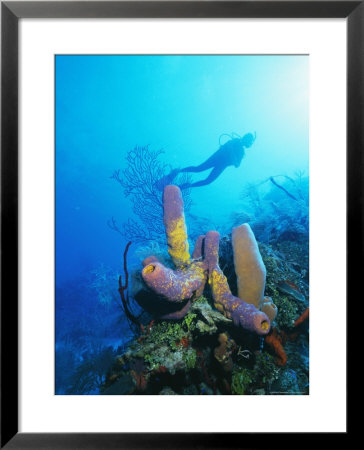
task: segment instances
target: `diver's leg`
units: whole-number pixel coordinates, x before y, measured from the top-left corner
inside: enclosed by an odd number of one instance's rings
[[[217,157],[216,153],[215,153],[204,162],[201,164],[197,166],[189,166],[185,168],[179,170],[179,172],[191,172],[195,173],[204,171],[216,166],[217,162]]]
[[[218,178],[220,174],[224,171],[226,167],[222,167],[216,167],[214,168],[206,179],[193,183],[187,185],[189,186],[181,186],[181,188],[185,188],[186,187],[190,188],[193,187],[198,187],[210,184],[211,183]]]
[[[169,184],[172,184],[174,179],[175,179],[179,172],[179,169],[172,169],[171,172],[155,182],[155,186],[159,191],[163,191],[165,186]]]

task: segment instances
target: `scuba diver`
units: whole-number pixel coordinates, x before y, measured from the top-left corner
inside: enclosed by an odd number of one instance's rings
[[[251,147],[256,138],[256,133],[254,134],[248,133],[241,137],[234,132],[231,136],[226,134],[220,135],[220,141],[222,136],[229,136],[230,140],[220,146],[218,150],[204,162],[197,166],[190,166],[180,169],[173,169],[170,173],[159,182],[170,184],[179,173],[189,172],[194,173],[201,172],[210,169],[212,169],[207,178],[193,183],[185,183],[179,186],[181,190],[196,187],[208,185],[218,178],[225,169],[229,166],[239,167],[243,158],[245,155],[245,149]]]

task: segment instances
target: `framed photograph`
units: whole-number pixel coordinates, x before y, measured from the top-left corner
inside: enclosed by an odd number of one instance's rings
[[[177,445],[183,448],[235,447],[243,436],[248,446],[267,438],[267,433],[337,433],[347,437],[347,301],[358,293],[361,269],[362,215],[363,79],[363,2],[329,1],[137,2],[7,2],[1,4],[2,55],[1,170],[1,445],[5,448],[120,448]]]

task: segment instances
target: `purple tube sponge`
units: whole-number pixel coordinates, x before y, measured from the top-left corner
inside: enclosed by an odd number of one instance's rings
[[[144,281],[154,292],[166,298],[166,300],[176,303],[181,302],[192,297],[196,291],[200,291],[201,285],[204,285],[206,276],[203,263],[194,263],[184,270],[173,270],[156,261],[152,261],[143,268],[142,275]]]
[[[205,256],[209,269],[209,284],[210,284],[215,307],[227,317],[232,320],[235,325],[256,333],[260,335],[266,335],[270,329],[270,321],[267,315],[259,310],[252,304],[247,303],[243,300],[232,295],[227,280],[218,264],[219,232],[211,231],[206,234],[205,241]]]
[[[187,235],[187,228],[185,223],[184,206],[181,192],[177,185],[168,185],[164,188],[163,199],[164,216],[163,219],[166,233],[168,248],[168,252],[177,268],[182,267],[188,264],[190,260],[189,245]]]
[[[160,317],[161,319],[168,320],[178,320],[184,317],[188,312],[191,306],[191,302],[189,299],[186,304],[179,310],[166,314]]]
[[[190,307],[192,298],[202,295],[207,278],[206,264],[202,260],[203,235],[197,239],[192,260],[190,256],[184,213],[184,207],[180,189],[177,186],[169,185],[164,188],[163,200],[164,216],[164,224],[165,228],[169,254],[177,269],[173,270],[160,263],[156,257],[151,256],[143,261],[142,277],[147,286],[160,296],[170,303],[181,304],[180,310],[169,313],[160,317],[167,319],[178,319],[186,315]]]
[[[204,235],[200,235],[196,240],[194,250],[192,256],[193,259],[201,259],[202,257],[202,250],[205,236]]]

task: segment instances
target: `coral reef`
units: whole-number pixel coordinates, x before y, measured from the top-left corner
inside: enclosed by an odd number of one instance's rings
[[[108,376],[102,389],[102,393],[106,395],[124,394],[124,388],[129,394],[131,384],[133,384],[133,394],[154,393],[165,394],[165,387],[169,386],[168,393],[191,394],[216,393],[217,389],[215,375],[209,374],[207,369],[213,360],[220,366],[220,362],[215,359],[210,343],[215,342],[215,333],[221,331],[220,336],[227,333],[226,328],[231,326],[231,322],[218,312],[213,310],[205,298],[201,296],[192,306],[190,311],[181,322],[173,322],[162,321],[154,324],[149,329],[144,329],[144,333],[140,339],[132,341],[127,351],[115,359],[114,365],[110,371],[113,377]],[[226,343],[216,341],[218,350],[214,353],[224,361],[221,345],[229,355],[227,359],[231,365],[234,345],[234,340],[228,339]],[[209,329],[205,330],[198,325],[200,322],[214,324],[216,330],[212,336]]]
[[[264,350],[258,350],[251,338],[261,339],[255,335],[238,329],[228,318],[212,307],[208,299],[202,296],[192,303],[189,312],[180,321],[152,321],[148,326],[143,328],[140,338],[132,341],[124,352],[117,356],[101,389],[101,394],[108,395],[133,394],[138,395],[152,394],[167,395],[260,395],[284,393],[290,394],[307,394],[308,376],[307,360],[297,353],[295,345],[306,345],[304,329],[295,342],[286,341],[286,353],[287,361],[285,366],[277,364],[276,355],[271,355],[267,350],[274,353],[265,341]],[[298,327],[305,325],[308,321],[303,321]],[[308,351],[306,347],[302,347],[307,355]]]
[[[57,290],[57,306],[56,349],[56,393],[61,394],[150,395],[275,395],[284,394],[307,395],[309,391],[309,319],[308,217],[304,185],[300,194],[299,184],[285,177],[283,184],[277,176],[264,185],[272,187],[269,193],[251,186],[250,193],[251,208],[235,214],[234,230],[230,233],[232,223],[212,225],[208,219],[187,215],[190,199],[175,186],[167,186],[163,194],[152,183],[168,169],[158,170],[158,154],[153,157],[144,173],[142,157],[151,158],[151,152],[140,149],[132,155],[127,168],[129,178],[116,172],[114,179],[125,184],[124,191],[132,200],[136,220],[131,219],[121,229],[123,236],[129,235],[135,244],[143,242],[136,253],[143,266],[133,267],[128,271],[126,258],[130,244],[125,241],[122,276],[119,280],[119,294],[116,290],[118,275],[102,265],[78,283],[72,283]],[[132,167],[140,171],[138,185],[132,186]],[[116,230],[117,224],[112,219],[110,226]],[[147,304],[153,307],[153,312],[143,306]]]

